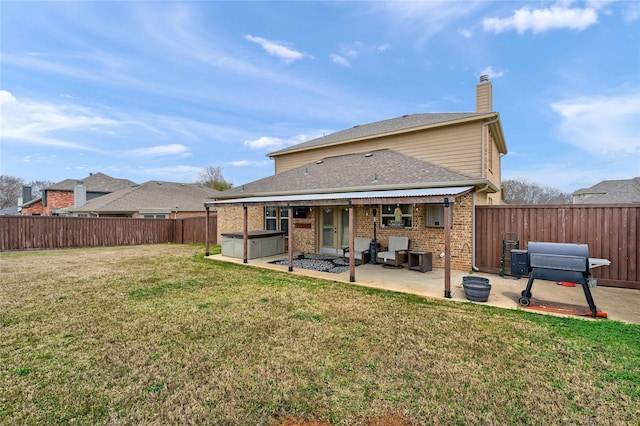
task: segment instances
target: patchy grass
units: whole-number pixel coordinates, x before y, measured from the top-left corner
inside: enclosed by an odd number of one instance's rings
[[[636,424],[640,414],[640,326],[615,322],[553,317],[472,304],[432,300],[204,259],[204,248],[197,246],[151,246],[2,254],[0,260],[0,424],[306,424],[310,425],[333,424]]]

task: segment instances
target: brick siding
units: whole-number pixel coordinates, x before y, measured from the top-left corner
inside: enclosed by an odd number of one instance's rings
[[[412,228],[381,228],[379,214],[377,218],[377,241],[381,243],[382,247],[387,247],[389,236],[408,236],[410,241],[409,249],[431,251],[433,255],[433,266],[437,268],[444,268],[444,259],[439,257],[440,252],[444,252],[444,228],[425,227],[425,219],[426,210],[423,204],[416,204],[414,207]],[[473,194],[469,194],[456,199],[453,208],[453,226],[451,230],[451,266],[453,270],[469,271],[472,267],[472,226]],[[311,252],[316,252],[318,236],[317,225],[317,218],[318,208],[314,207],[309,213],[308,217],[303,219],[293,219],[293,227],[294,251]],[[221,233],[243,231],[243,216],[242,207],[218,207],[217,211],[218,219],[218,242]],[[355,206],[355,236],[373,238],[373,225],[372,208],[366,208],[362,206]],[[248,213],[249,231],[264,229],[264,207],[248,207]],[[377,206],[378,212],[381,207]]]

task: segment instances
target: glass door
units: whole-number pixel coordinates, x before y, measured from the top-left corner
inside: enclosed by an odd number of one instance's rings
[[[335,243],[337,230],[335,216],[335,207],[322,207],[321,222],[320,253],[336,253]]]
[[[349,213],[348,208],[338,207],[323,207],[321,217],[321,226],[320,249],[320,253],[342,254],[342,248],[348,246],[349,230]]]

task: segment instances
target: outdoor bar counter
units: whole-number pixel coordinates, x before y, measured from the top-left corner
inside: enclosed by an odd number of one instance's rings
[[[285,233],[282,231],[258,230],[248,232],[247,251],[247,259],[252,259],[271,256],[281,254],[285,252]],[[244,259],[244,248],[243,231],[237,231],[239,232],[221,233],[221,251],[223,256]]]

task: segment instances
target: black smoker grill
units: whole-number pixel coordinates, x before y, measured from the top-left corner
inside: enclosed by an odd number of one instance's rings
[[[519,264],[523,268],[523,256],[526,256],[526,264],[529,274],[529,279],[525,290],[521,293],[520,304],[524,306],[530,306],[531,289],[535,279],[540,279],[561,282],[571,282],[582,285],[583,290],[593,317],[597,317],[597,309],[593,300],[589,286],[590,264],[588,253],[588,245],[584,244],[552,243],[544,242],[528,242],[528,251],[520,250],[513,254],[512,264],[515,268]]]

